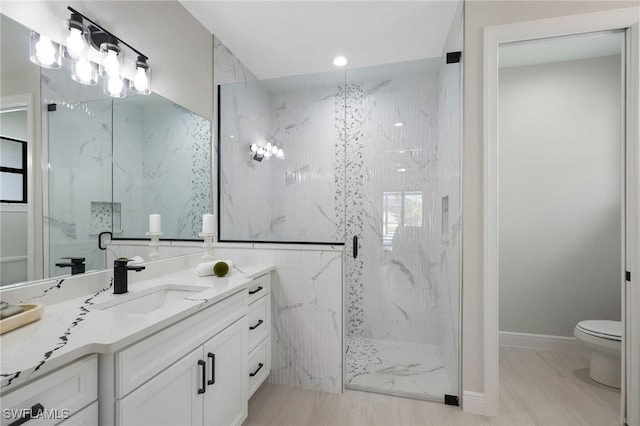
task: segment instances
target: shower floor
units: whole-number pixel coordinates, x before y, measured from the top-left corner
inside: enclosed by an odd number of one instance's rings
[[[347,351],[346,358],[346,387],[353,389],[364,390],[429,399],[443,400],[445,394],[458,395],[452,387],[444,366],[438,345],[432,345],[389,341],[364,338],[346,338]]]

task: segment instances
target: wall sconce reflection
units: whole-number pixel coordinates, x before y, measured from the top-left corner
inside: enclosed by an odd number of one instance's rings
[[[278,159],[284,159],[284,153],[283,149],[274,144],[267,142],[265,146],[258,144],[254,143],[250,145],[250,152],[253,156],[253,160],[260,162],[264,159],[270,159],[272,156]]]

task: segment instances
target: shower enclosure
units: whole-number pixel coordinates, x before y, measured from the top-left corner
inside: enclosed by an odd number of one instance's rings
[[[219,89],[219,238],[221,242],[254,242],[344,245],[343,283],[344,295],[344,383],[345,387],[443,401],[456,403],[459,390],[460,140],[460,55],[454,52],[442,57],[341,71],[221,85]],[[283,156],[261,156],[255,149],[269,145],[283,150]]]
[[[450,58],[450,64],[439,58],[348,71],[345,129],[346,187],[347,198],[345,211],[346,237],[346,363],[345,382],[347,387],[438,400],[450,394],[454,402],[458,392],[459,327],[460,95],[460,64]]]

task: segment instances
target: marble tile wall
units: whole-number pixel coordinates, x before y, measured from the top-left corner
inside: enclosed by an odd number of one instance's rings
[[[290,89],[285,85],[277,87],[277,81],[260,82],[250,81],[224,85],[220,89],[220,106],[222,110],[220,128],[221,150],[221,224],[220,235],[223,240],[258,241],[277,241],[334,242],[343,240],[337,226],[335,212],[336,196],[333,148],[338,136],[334,130],[336,118],[334,99],[338,86],[327,84],[315,88],[312,76],[309,81],[297,82],[302,88]],[[253,160],[248,147],[253,143],[264,146],[268,141],[284,149],[286,159],[264,159],[260,162]]]
[[[42,69],[42,94],[45,104],[56,104],[55,111],[47,111],[48,139],[48,186],[49,202],[46,206],[44,217],[44,231],[49,240],[48,267],[47,273],[51,276],[67,275],[71,270],[56,267],[54,263],[61,262],[61,257],[80,256],[86,257],[86,270],[104,269],[105,254],[98,249],[95,236],[91,235],[91,202],[111,202],[112,155],[111,150],[111,109],[110,101],[104,100],[89,101],[81,103],[68,100],[78,98],[65,92],[66,83],[60,82],[61,78],[68,80],[68,75],[58,70],[48,70]]]
[[[277,384],[331,392],[342,392],[342,250],[333,248],[329,250],[310,250],[215,248],[215,257],[233,259],[237,265],[259,261],[273,263],[277,267],[272,276],[272,367],[269,382]]]
[[[161,100],[154,103],[114,102],[114,119],[120,124],[115,127],[114,148],[115,155],[114,178],[114,198],[126,200],[122,202],[127,214],[127,226],[123,228],[123,237],[143,237],[148,229],[148,214],[161,213],[163,232],[170,238],[197,238],[201,228],[202,215],[210,211],[211,190],[210,185],[210,152],[211,130],[209,121],[173,103]]]

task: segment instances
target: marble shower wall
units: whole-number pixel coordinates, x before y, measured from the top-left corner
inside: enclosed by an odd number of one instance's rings
[[[243,264],[258,262],[271,262],[277,267],[272,276],[272,366],[269,382],[278,384],[330,392],[342,392],[342,251],[340,247],[323,250],[303,250],[244,248],[219,248],[215,249],[215,257],[234,259],[234,265],[241,269]]]
[[[45,207],[44,220],[45,241],[49,241],[48,262],[48,276],[68,275],[71,270],[56,267],[55,263],[63,261],[61,257],[86,257],[86,270],[105,269],[105,254],[98,249],[96,229],[106,224],[92,225],[91,202],[111,202],[112,155],[111,146],[111,102],[107,100],[76,102],[68,99],[79,99],[79,96],[69,95],[65,89],[68,73],[42,69],[42,97],[47,105],[56,104],[47,113],[48,138],[48,203]]]
[[[260,82],[246,81],[220,86],[220,136],[221,220],[220,235],[222,240],[241,241],[335,242],[342,240],[336,220],[335,154],[334,149],[339,139],[334,129],[336,121],[335,98],[339,86],[323,82],[319,84],[312,75]],[[248,147],[253,143],[264,146],[268,141],[284,149],[286,159],[264,159],[260,162],[253,160]]]
[[[202,227],[202,215],[210,211],[211,190],[210,159],[211,128],[209,121],[161,97],[152,95],[154,97],[140,97],[113,101],[114,129],[114,202],[122,203],[123,217],[123,237],[144,237],[149,225],[148,216],[152,213],[161,213],[163,231],[168,238],[196,239]]]

